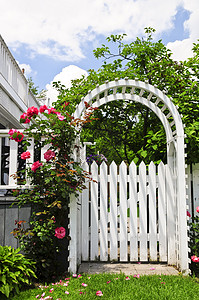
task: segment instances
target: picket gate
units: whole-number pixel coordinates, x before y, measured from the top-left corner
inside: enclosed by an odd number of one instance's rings
[[[81,219],[81,261],[122,261],[120,262],[151,261],[168,262],[168,248],[171,256],[175,257],[175,253],[170,253],[175,250],[175,245],[171,245],[175,240],[175,210],[173,211],[168,224],[167,213],[171,206],[174,207],[174,193],[171,174],[168,170],[168,166],[161,162],[157,167],[152,161],[148,167],[142,162],[138,168],[133,161],[129,167],[123,161],[118,167],[113,161],[109,167],[103,162],[99,168],[94,161],[90,168],[92,177],[95,181],[87,184],[87,188],[82,192],[81,209],[82,214]],[[83,168],[89,170],[87,163],[84,163]],[[169,187],[169,193],[166,192]]]

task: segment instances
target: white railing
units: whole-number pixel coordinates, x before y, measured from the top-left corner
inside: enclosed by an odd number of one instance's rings
[[[2,38],[0,37],[0,72],[6,80],[23,101],[26,105],[28,105],[27,101],[28,97],[27,96],[28,88],[28,84],[26,79],[18,65],[12,55]]]
[[[0,69],[1,83],[6,91],[6,87],[4,83],[5,81],[19,97],[27,107],[31,105],[38,106],[38,103],[35,97],[30,93],[29,92],[28,82],[22,71],[15,60],[11,53],[6,44],[0,34]]]
[[[31,152],[31,157],[25,161],[21,160],[20,157],[20,150],[21,154],[23,152],[22,148],[21,150],[20,149],[21,145],[15,141],[10,139],[8,134],[9,130],[0,130],[0,153],[1,157],[0,172],[0,190],[10,190],[18,188],[16,189],[30,188],[30,186],[28,182],[28,180],[26,184],[19,184],[18,181],[13,175],[16,174],[19,169],[20,163],[24,162],[24,165],[21,167],[24,168],[29,164],[32,164],[34,161],[34,141],[32,138],[31,144],[28,148],[27,151]],[[44,151],[46,151],[45,147],[43,147],[40,154],[42,159]],[[23,132],[23,129],[19,129],[20,132]]]

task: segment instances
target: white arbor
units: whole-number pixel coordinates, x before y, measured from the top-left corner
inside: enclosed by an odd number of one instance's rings
[[[85,108],[84,101],[94,108],[99,107],[109,102],[114,101],[125,100],[138,102],[150,108],[158,117],[162,123],[166,132],[167,154],[167,163],[169,167],[167,172],[171,173],[173,183],[167,186],[168,192],[171,189],[174,196],[167,200],[167,212],[168,252],[168,263],[176,265],[181,272],[185,273],[189,273],[188,247],[187,226],[187,220],[186,209],[187,211],[186,199],[185,160],[184,129],[181,117],[176,107],[171,100],[161,91],[147,82],[143,82],[136,80],[131,80],[126,78],[124,79],[111,81],[96,87],[94,90],[90,91],[77,107],[73,117],[77,118],[81,118]],[[69,264],[69,270],[75,272],[77,268],[77,264],[81,263],[81,231],[81,227],[77,213],[77,207],[75,199],[71,199],[70,208],[70,222],[71,234]],[[175,239],[170,233],[173,229],[175,232]]]

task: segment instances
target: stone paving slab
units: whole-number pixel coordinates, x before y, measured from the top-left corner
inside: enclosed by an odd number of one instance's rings
[[[135,274],[144,275],[179,275],[179,271],[174,268],[174,267],[166,265],[167,264],[157,264],[135,263],[118,263],[88,262],[83,262],[80,266],[78,272],[79,273],[97,274],[102,273],[116,273],[116,274],[121,272],[127,275],[137,275]]]

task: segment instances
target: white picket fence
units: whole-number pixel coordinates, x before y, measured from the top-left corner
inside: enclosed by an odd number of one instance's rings
[[[84,261],[92,261],[96,260],[105,261],[152,261],[167,262],[170,264],[177,264],[179,256],[178,249],[179,238],[178,233],[178,220],[177,213],[178,209],[175,198],[176,192],[173,187],[173,183],[176,179],[171,173],[168,166],[161,163],[156,167],[152,161],[148,167],[142,162],[138,168],[133,162],[128,168],[124,162],[120,166],[116,166],[114,162],[108,167],[104,162],[99,168],[94,162],[91,167],[92,178],[98,182],[86,182],[87,188],[80,195],[79,199],[71,199],[70,208],[70,233],[71,239],[70,246],[69,261],[70,265],[73,270],[77,269],[77,265]],[[0,192],[0,215],[1,241],[6,241],[5,235],[10,229],[6,230],[11,219],[15,219],[21,213],[15,208],[10,209],[6,204],[8,197],[3,195],[5,191],[21,187],[14,178],[9,175],[16,173],[19,162],[17,158],[19,149],[16,142],[8,139],[8,131],[0,131],[0,152],[3,154],[5,146],[8,152],[6,170],[0,170],[1,177]],[[188,209],[192,214],[199,205],[199,163],[192,166],[192,174],[190,174],[190,167],[187,168],[188,186]],[[28,163],[33,163],[34,159],[34,139],[28,149],[32,155]],[[41,160],[43,160],[43,154],[48,149],[43,148],[41,154]],[[89,166],[84,162],[83,168],[89,171]],[[9,243],[13,243],[9,237]],[[26,187],[30,187],[27,183]]]

